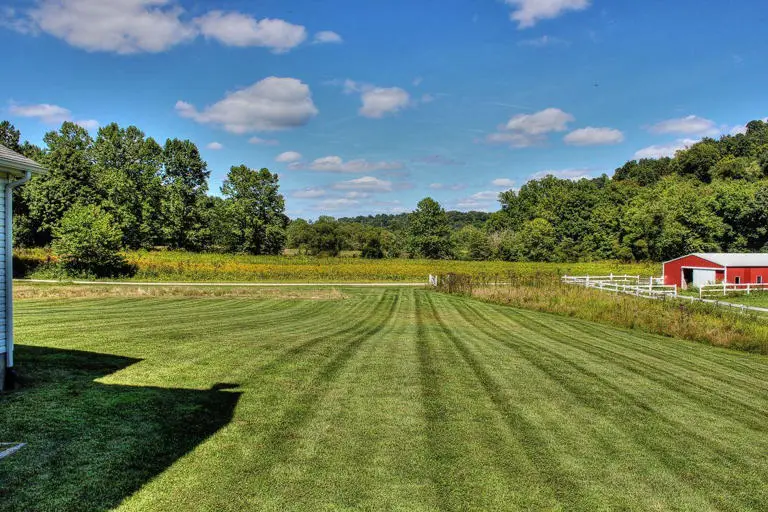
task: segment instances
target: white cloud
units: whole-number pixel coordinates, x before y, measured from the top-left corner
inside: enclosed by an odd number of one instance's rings
[[[392,191],[392,182],[380,179],[370,176],[365,176],[360,178],[339,182],[333,185],[333,188],[337,190],[348,190],[370,192],[388,192]]]
[[[522,114],[516,115],[509,120],[505,126],[500,127],[500,132],[492,133],[486,136],[485,141],[490,144],[506,144],[515,148],[522,148],[534,146],[543,143],[546,139],[546,135],[552,132],[561,132],[568,129],[567,125],[575,120],[574,116],[557,108],[548,108],[532,114]]]
[[[699,141],[692,139],[680,139],[671,143],[659,145],[653,145],[639,150],[635,152],[634,157],[636,159],[650,158],[655,159],[666,157],[673,157],[677,151],[684,149]]]
[[[264,139],[257,136],[253,136],[247,141],[251,144],[258,145],[265,145],[270,146],[279,145],[279,141],[275,139]]]
[[[179,100],[176,105],[177,112],[183,117],[190,118],[200,123],[219,125],[229,132],[240,134],[258,131],[275,131],[306,125],[318,112],[312,100],[310,88],[299,80],[291,78],[268,77],[246,88],[229,93],[221,100],[200,112],[193,105]]]
[[[292,197],[302,199],[309,199],[322,197],[327,195],[327,191],[321,188],[313,187],[308,187],[301,190],[296,191],[292,193]]]
[[[329,199],[323,200],[317,203],[317,209],[326,210],[336,210],[356,206],[360,204],[359,200],[347,198],[336,198],[334,199]]]
[[[170,0],[40,0],[36,6],[27,13],[35,29],[49,34],[63,40],[73,46],[92,52],[99,51],[129,54],[144,52],[156,53],[167,50],[173,46],[196,37],[196,29],[180,19],[183,9]]]
[[[738,125],[731,128],[728,133],[730,135],[745,134],[747,131],[747,126],[745,125]]]
[[[492,181],[492,185],[497,187],[504,188],[510,188],[514,187],[515,183],[515,181],[507,178],[497,178]]]
[[[512,117],[508,122],[506,126],[507,130],[520,132],[531,135],[540,135],[552,132],[561,132],[567,130],[567,124],[575,120],[574,116],[557,108],[548,108],[533,114],[522,114]]]
[[[373,118],[380,118],[387,114],[395,113],[407,107],[410,101],[410,96],[408,92],[398,87],[384,88],[377,87],[364,91],[361,96],[362,106],[359,110],[360,114],[366,117]]]
[[[457,191],[465,189],[466,185],[460,183],[456,184],[430,183],[429,188],[435,190],[448,190]]]
[[[565,169],[561,170],[548,170],[537,172],[530,176],[529,180],[538,180],[549,176],[576,181],[586,178],[592,178],[591,171],[588,169]]]
[[[88,130],[95,130],[99,128],[100,124],[97,120],[91,119],[84,120],[78,120],[74,121],[77,125]]]
[[[449,157],[443,155],[437,154],[427,156],[423,157],[415,158],[411,160],[412,162],[430,165],[451,166],[461,166],[465,165],[465,162]]]
[[[345,198],[352,199],[365,199],[371,197],[371,194],[367,192],[351,191],[352,192],[347,192],[344,196]]]
[[[266,47],[277,53],[284,53],[296,47],[306,40],[308,34],[304,26],[295,25],[280,19],[267,19],[258,20],[246,14],[235,12],[210,11],[204,15],[195,19],[194,23],[199,29],[201,34],[207,38],[214,39],[228,46],[245,47]]]
[[[345,162],[340,156],[326,156],[315,160],[308,164],[296,163],[291,164],[290,168],[295,170],[308,169],[323,172],[352,173],[366,173],[387,170],[396,170],[401,169],[405,166],[400,162],[391,162],[385,161],[373,162],[363,159],[350,160]]]
[[[624,141],[624,135],[620,130],[609,128],[605,128],[585,127],[587,128],[578,129],[571,132],[564,137],[565,143],[570,145],[581,146],[608,145],[618,144]]]
[[[409,93],[400,87],[392,87],[386,88],[358,82],[350,79],[347,79],[342,82],[338,80],[329,81],[328,84],[341,85],[345,94],[361,93],[362,106],[358,111],[360,115],[371,118],[381,118],[388,114],[394,114],[416,103],[411,101],[411,97]],[[433,96],[427,94],[422,97],[422,102],[426,103],[434,100]]]
[[[93,119],[73,120],[72,114],[70,110],[60,106],[51,104],[16,105],[14,104],[9,107],[9,112],[13,115],[21,117],[35,118],[44,123],[54,125],[62,123],[66,121],[71,121],[87,130],[96,130],[99,126],[99,122]]]
[[[71,110],[52,104],[35,104],[33,105],[10,105],[9,112],[14,116],[36,118],[45,123],[50,124],[58,124],[71,119]]]
[[[223,144],[222,144],[218,142],[210,142],[206,147],[207,149],[216,151],[220,150],[224,148]]]
[[[517,21],[519,29],[532,27],[540,20],[556,18],[567,11],[573,11],[584,10],[590,6],[590,0],[504,0],[507,4],[513,6],[514,9],[510,16],[513,21]]]
[[[484,211],[489,209],[498,199],[499,193],[494,191],[481,191],[468,197],[462,198],[456,202],[456,206],[461,209],[472,210],[479,210]]]
[[[276,162],[288,163],[300,161],[302,159],[302,155],[300,153],[293,151],[288,151],[280,154],[275,158]]]
[[[421,77],[417,77],[412,81],[412,85],[415,87],[418,87],[423,82],[423,78]]]
[[[518,46],[525,46],[539,48],[551,46],[567,46],[571,43],[563,39],[546,35],[542,36],[537,38],[522,40],[518,42]]]
[[[693,115],[691,115],[681,118],[671,119],[660,122],[650,127],[650,131],[654,133],[663,134],[694,135],[706,136],[709,135],[717,135],[720,131],[714,121]]]
[[[534,136],[523,133],[509,133],[498,132],[487,135],[485,139],[488,144],[507,144],[515,148],[521,148],[530,147],[541,143],[543,140],[543,136]]]
[[[321,31],[316,33],[314,37],[314,44],[342,43],[343,41],[341,36],[335,32],[331,31]]]

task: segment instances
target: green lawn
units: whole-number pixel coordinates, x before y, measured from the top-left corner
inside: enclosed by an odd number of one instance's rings
[[[24,390],[0,398],[0,441],[25,441],[29,446],[0,462],[0,510],[44,510],[229,511],[252,510],[766,510],[768,487],[768,358],[757,356],[414,289],[343,289],[343,294],[302,298],[231,296],[107,297],[23,300],[17,304],[18,363],[25,380]]]

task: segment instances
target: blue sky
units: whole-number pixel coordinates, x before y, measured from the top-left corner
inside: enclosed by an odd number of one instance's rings
[[[40,144],[43,134],[67,119],[79,122],[96,134],[97,127],[113,121],[139,127],[162,143],[168,137],[189,138],[198,144],[211,169],[211,190],[216,193],[230,166],[242,163],[278,171],[290,216],[344,215],[408,211],[427,194],[451,209],[497,210],[496,194],[548,173],[571,178],[609,173],[633,157],[665,155],[702,137],[737,131],[748,121],[768,116],[768,40],[764,37],[768,8],[763,0],[724,3],[712,0],[643,1],[575,0],[389,0],[385,2],[350,0],[187,1],[183,0],[12,0],[0,8],[0,45],[5,69],[15,70],[0,81],[0,117],[11,120],[27,139]]]

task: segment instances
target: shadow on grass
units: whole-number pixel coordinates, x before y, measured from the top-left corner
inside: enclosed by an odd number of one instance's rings
[[[111,385],[94,382],[99,378],[124,368],[140,360],[95,353],[22,346],[17,346],[16,356],[22,378],[22,389],[0,396],[0,441],[24,442],[28,445],[15,454],[0,461],[0,510],[63,510],[94,511],[111,509],[229,422],[241,393],[225,390],[237,386],[219,383],[209,390],[201,390]]]

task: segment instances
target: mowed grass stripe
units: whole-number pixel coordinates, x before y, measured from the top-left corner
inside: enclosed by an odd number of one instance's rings
[[[143,501],[140,496],[126,503],[126,510],[146,510],[161,507],[197,507],[208,510],[242,510],[257,507],[271,508],[266,503],[279,496],[279,488],[285,482],[273,481],[273,470],[288,459],[297,448],[300,430],[312,422],[323,396],[327,394],[338,374],[354,355],[361,345],[386,324],[397,304],[400,292],[388,290],[374,294],[375,301],[368,316],[357,317],[356,323],[347,329],[316,338],[292,351],[293,357],[271,361],[241,387],[250,400],[242,400],[236,411],[235,420],[211,441],[201,445],[194,455],[204,460],[215,459],[216,464],[207,471],[168,471],[154,485],[163,491],[144,495],[150,501]],[[195,490],[190,494],[198,497],[193,501],[187,502],[174,491],[177,485]],[[197,492],[204,494],[214,481],[223,492],[206,495],[210,501],[202,500]],[[331,316],[325,322],[335,324],[338,318]],[[243,488],[242,481],[245,475],[250,484]],[[249,439],[248,443],[240,443],[239,439]],[[327,342],[321,347],[316,346],[321,342]]]
[[[119,510],[409,510],[764,510],[768,497],[768,427],[762,424],[768,401],[760,376],[768,373],[766,358],[622,330],[415,289],[344,289],[345,300],[303,300],[237,297],[142,297],[19,302],[17,332],[19,343],[57,347],[46,363],[58,374],[50,385],[58,419],[44,425],[59,436],[42,464],[24,470],[24,489],[3,489],[0,510],[37,510],[88,509],[95,491],[138,477],[144,486],[124,495]],[[221,383],[235,385],[240,397],[230,419],[149,478],[134,473],[163,439],[163,410],[135,418],[121,412],[131,401],[178,394],[183,388],[204,390]],[[142,360],[97,380],[68,378],[66,349],[125,355]],[[18,425],[19,415],[37,414],[45,397],[33,389],[0,399],[0,425]],[[72,426],[74,417],[92,427],[85,439],[76,437],[77,429],[55,429],[56,422]],[[68,493],[39,493],[33,489],[55,489],[60,480]],[[19,455],[13,464],[40,464]],[[179,414],[201,415],[180,405]],[[143,448],[134,458],[124,451]],[[82,482],[83,493],[78,500],[77,482]],[[89,355],[77,355],[83,365]]]
[[[727,510],[742,510],[746,507],[753,507],[767,498],[765,490],[767,465],[764,456],[766,445],[765,429],[761,432],[746,428],[732,417],[719,415],[711,410],[720,402],[716,396],[707,404],[688,397],[661,398],[672,393],[664,386],[644,384],[636,378],[627,378],[626,372],[613,370],[604,360],[596,365],[603,370],[602,375],[591,369],[589,364],[577,363],[578,357],[563,344],[554,350],[557,341],[550,338],[544,343],[530,331],[524,337],[511,330],[503,336],[486,328],[485,333],[516,350],[526,352],[529,358],[550,374],[586,406],[594,409],[594,418],[604,417],[621,430],[676,475],[678,483],[668,482],[674,488],[668,493],[673,496],[679,493],[679,485],[696,490],[700,497],[706,495],[700,490],[708,485],[711,490],[719,486],[721,493],[716,492],[712,505]],[[721,497],[740,480],[761,490],[757,495]],[[494,312],[503,316],[496,308],[475,308],[475,304],[469,304],[467,309],[486,321],[482,325],[488,326],[488,322],[500,323],[499,319],[490,315]],[[733,470],[735,465],[742,465],[743,472]],[[646,390],[645,396],[637,395],[638,390]],[[754,467],[760,467],[763,471],[753,472]]]
[[[553,488],[541,474],[541,468],[517,433],[508,429],[504,417],[498,414],[497,405],[484,387],[479,386],[474,370],[463,358],[452,337],[443,328],[429,295],[421,291],[418,296],[417,309],[419,332],[419,352],[428,444],[433,462],[431,478],[435,486],[440,510],[493,509],[537,508],[549,509],[555,506],[557,489]],[[437,302],[446,299],[438,297]]]
[[[507,390],[488,372],[487,363],[477,352],[477,348],[462,341],[462,334],[466,334],[478,326],[471,323],[467,326],[460,326],[462,318],[460,310],[453,307],[456,301],[444,301],[429,294],[428,301],[431,312],[443,334],[457,351],[466,366],[470,368],[477,383],[482,387],[494,410],[504,422],[510,433],[516,437],[536,471],[555,497],[557,504],[569,503],[569,509],[593,510],[601,503],[587,494],[579,482],[559,466],[559,462],[550,449],[541,429],[527,418],[521,407],[508,397]]]
[[[750,425],[763,431],[764,419],[768,409],[762,400],[768,395],[761,389],[755,390],[738,384],[737,379],[716,379],[710,375],[708,365],[700,367],[695,364],[687,367],[677,364],[675,360],[662,361],[656,357],[646,357],[643,352],[625,348],[621,350],[615,349],[612,342],[619,336],[607,334],[586,332],[582,330],[570,330],[559,324],[550,325],[542,319],[523,312],[517,312],[535,326],[538,332],[544,332],[551,339],[568,345],[599,359],[600,365],[619,366],[628,372],[649,380],[694,401],[705,400],[716,409],[718,415],[732,416],[751,419]]]
[[[672,365],[685,369],[692,369],[697,372],[705,372],[713,378],[723,378],[729,382],[736,381],[745,382],[747,390],[757,388],[762,391],[768,390],[768,369],[764,363],[765,357],[722,348],[716,348],[702,353],[695,342],[679,342],[656,335],[620,328],[613,328],[600,324],[596,324],[578,319],[563,317],[561,321],[551,327],[564,332],[568,332],[577,337],[584,335],[594,337],[597,333],[601,339],[610,339],[615,348],[628,349],[659,361],[665,365]],[[508,317],[523,316],[527,318],[535,318],[537,313],[509,308]],[[658,343],[662,339],[666,339],[666,343]],[[722,357],[723,353],[729,356]]]
[[[353,301],[351,307],[342,309],[337,304],[333,310],[336,314],[332,315],[320,305],[299,322],[293,322],[295,310],[286,311],[285,315],[271,318],[269,323],[261,323],[257,317],[236,318],[223,322],[206,322],[190,319],[191,323],[209,328],[195,327],[196,334],[192,340],[186,339],[173,345],[176,353],[166,355],[176,361],[172,366],[162,362],[159,369],[152,363],[143,365],[143,372],[148,380],[162,386],[180,378],[197,387],[209,387],[217,382],[236,383],[249,380],[254,372],[253,364],[257,361],[262,362],[258,372],[265,374],[286,365],[297,365],[301,355],[318,345],[331,342],[338,337],[353,333],[367,325],[383,298],[383,294],[379,293],[378,303],[373,301]],[[206,338],[226,340],[224,345],[220,342],[205,342]],[[105,381],[119,383],[119,375]],[[324,315],[316,316],[317,310],[325,311]],[[162,333],[151,333],[155,336],[162,337]],[[329,322],[331,318],[340,323]],[[253,332],[262,332],[260,337]],[[223,374],[221,368],[227,369]]]
[[[592,403],[607,392],[603,388],[611,383],[587,372],[573,371],[551,364],[558,356],[537,346],[538,335],[526,333],[522,338],[509,333],[497,321],[487,325],[480,316],[466,315],[464,321],[476,328],[482,328],[484,337],[501,350],[489,352],[488,371],[497,375],[502,387],[512,389],[518,388],[518,381],[492,369],[506,359],[505,350],[511,348],[537,370],[540,378],[534,387],[530,382],[523,396],[508,395],[509,399],[517,402],[534,427],[546,440],[546,445],[550,453],[539,459],[546,465],[551,465],[554,476],[562,473],[581,486],[578,499],[568,495],[561,496],[565,510],[621,509],[634,506],[642,510],[652,508],[662,494],[668,499],[684,498],[686,502],[696,503],[696,510],[710,509],[706,500],[697,495],[686,482],[678,480],[662,458],[656,457],[643,446],[638,447],[635,436],[612,417],[604,414]],[[564,374],[576,374],[585,388],[583,392],[575,390]],[[618,403],[613,395],[605,400],[616,406],[632,408],[638,405],[632,402]],[[542,407],[530,407],[529,402],[539,400],[539,395],[547,396]],[[461,312],[465,314],[468,308],[462,307]],[[479,345],[483,336],[477,336]]]
[[[414,405],[407,398],[408,385],[394,379],[392,374],[403,359],[383,357],[390,347],[397,347],[396,336],[405,326],[402,318],[413,310],[412,293],[406,291],[398,294],[392,310],[382,327],[364,340],[328,385],[328,390],[320,397],[312,421],[295,432],[296,441],[294,453],[274,467],[272,478],[264,482],[266,486],[277,489],[271,498],[260,503],[261,507],[279,509],[320,509],[333,506],[349,509],[387,508],[387,502],[394,506],[411,502],[414,506],[423,501],[419,493],[418,472],[400,473],[410,464],[401,464],[411,453],[414,464],[419,458],[405,449],[410,437],[403,432],[404,414]],[[404,403],[393,405],[392,401],[404,398]]]

